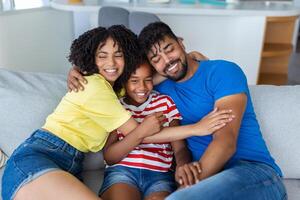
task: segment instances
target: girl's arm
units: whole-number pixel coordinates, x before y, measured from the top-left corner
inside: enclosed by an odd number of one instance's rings
[[[118,142],[116,131],[111,134],[108,139],[106,145],[104,149],[104,159],[106,160],[107,164],[111,165],[119,162],[131,151],[142,142],[144,138],[157,132],[161,129],[161,126],[165,117],[162,114],[162,112],[160,112],[147,116],[141,124],[138,124],[132,117],[124,124],[117,129],[123,134],[127,136],[122,140]]]
[[[228,123],[232,121],[232,120],[235,116],[231,114],[232,110],[223,110],[217,111],[216,107],[212,112],[207,115],[198,122],[194,124],[188,125],[184,125],[176,127],[168,127],[164,128],[158,133],[145,138],[142,143],[153,143],[172,142],[177,140],[181,140],[192,136],[202,136],[209,135],[222,128]]]
[[[122,139],[123,140],[118,141],[117,131],[113,131],[115,132],[110,133],[109,137],[105,146],[103,150],[103,153],[104,159],[108,165],[112,165],[117,163],[121,161],[124,157],[126,157],[128,153],[134,149],[135,147],[139,145],[142,140],[136,139],[136,135],[134,134],[130,134]]]

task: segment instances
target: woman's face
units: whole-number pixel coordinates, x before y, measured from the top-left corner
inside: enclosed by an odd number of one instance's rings
[[[124,69],[125,64],[124,57],[123,53],[118,44],[110,37],[107,40],[99,45],[96,51],[95,58],[95,62],[100,74],[109,82],[113,85],[115,81],[119,78],[122,73]]]

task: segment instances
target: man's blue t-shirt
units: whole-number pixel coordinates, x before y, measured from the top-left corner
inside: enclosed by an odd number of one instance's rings
[[[197,122],[206,115],[213,110],[215,102],[219,99],[226,96],[241,93],[245,93],[247,96],[247,103],[243,118],[241,122],[237,144],[237,151],[229,161],[229,164],[237,160],[247,160],[261,162],[265,163],[271,166],[277,171],[279,175],[282,175],[280,168],[276,165],[274,160],[270,154],[264,141],[259,126],[253,107],[246,78],[239,66],[231,62],[220,60],[213,60],[211,61],[201,61],[197,70],[195,73],[190,79],[183,82],[177,82],[170,80],[166,80],[154,88],[161,93],[171,96],[183,118],[181,122],[182,125],[192,124]],[[188,148],[190,149],[194,160],[199,160],[209,144],[212,140],[212,136],[195,136],[187,139]]]

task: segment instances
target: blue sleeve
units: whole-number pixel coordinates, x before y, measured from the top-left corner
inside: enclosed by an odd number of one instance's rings
[[[155,90],[162,94],[168,94],[168,92],[172,87],[172,81],[171,81],[167,79],[168,80],[165,80],[159,84],[154,86],[154,90]]]
[[[245,75],[239,66],[234,63],[226,61],[217,61],[212,67],[210,72],[208,76],[207,83],[208,89],[214,97],[215,101],[225,96],[227,96],[242,93],[247,93],[248,91],[248,87],[247,80]]]

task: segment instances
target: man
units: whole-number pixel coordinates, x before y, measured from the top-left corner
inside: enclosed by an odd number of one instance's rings
[[[199,176],[200,182],[196,181],[198,175],[189,176],[189,182],[197,182],[197,183],[170,195],[167,199],[244,199],[286,199],[285,189],[281,179],[282,173],[271,156],[262,137],[252,104],[246,78],[239,66],[233,63],[221,60],[196,62],[187,55],[181,42],[167,25],[161,22],[157,22],[148,25],[140,32],[139,39],[141,46],[152,65],[160,75],[169,78],[156,87],[159,92],[171,96],[183,117],[182,124],[190,124],[199,120],[214,107],[221,109],[231,109],[236,117],[234,121],[218,131],[212,136],[187,138],[187,143],[194,160],[201,163],[202,171]],[[186,171],[189,175],[191,170],[187,167]]]
[[[161,22],[156,22],[144,27],[139,36],[140,44],[149,61],[159,74],[167,79],[156,86],[156,90],[164,94],[171,96],[183,118],[182,125],[196,123],[211,110],[216,107],[220,109],[232,109],[235,119],[225,127],[218,131],[212,136],[187,138],[187,143],[195,162],[183,166],[177,169],[182,171],[183,177],[175,177],[182,189],[178,190],[169,196],[167,200],[198,199],[214,200],[221,199],[235,199],[240,200],[255,199],[274,200],[287,198],[286,191],[281,179],[282,173],[271,156],[262,137],[250,96],[246,78],[239,66],[233,63],[221,60],[203,61],[199,62],[192,59],[185,51],[182,43],[167,25]],[[198,161],[201,165],[201,171],[197,170],[193,164]]]

